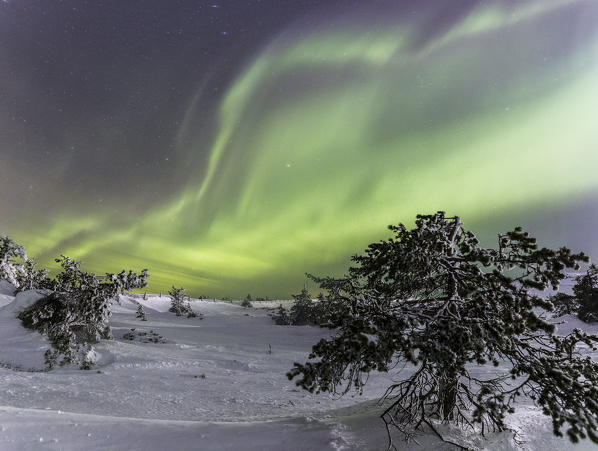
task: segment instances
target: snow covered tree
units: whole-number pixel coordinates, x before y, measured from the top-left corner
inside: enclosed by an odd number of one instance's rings
[[[43,269],[38,269],[34,261],[27,259],[21,267],[19,272],[17,274],[17,281],[18,283],[17,292],[36,289],[50,288],[52,284],[51,280],[47,276],[49,270]]]
[[[171,306],[168,311],[174,313],[178,316],[186,315],[189,319],[189,317],[195,317],[196,315],[191,308],[189,302],[185,299],[189,297],[185,293],[185,288],[175,288],[173,285],[172,288],[169,292],[169,296],[171,297]]]
[[[575,286],[573,288],[574,295],[579,305],[578,311],[578,315],[581,320],[587,322],[593,322],[598,321],[598,267],[592,264],[584,275],[577,277]]]
[[[290,310],[290,323],[293,325],[298,325],[317,324],[319,320],[317,307],[307,289],[303,288],[300,293],[296,295],[292,295],[294,302]]]
[[[316,343],[306,364],[296,363],[288,375],[289,379],[297,378],[297,385],[311,392],[361,390],[371,371],[387,372],[394,368],[403,368],[383,396],[386,407],[382,417],[387,427],[392,448],[391,428],[397,428],[408,440],[423,428],[427,428],[446,441],[436,428],[437,422],[453,422],[472,428],[478,423],[482,432],[506,430],[505,415],[514,411],[514,401],[521,396],[528,396],[552,417],[554,434],[559,435],[564,424],[568,424],[567,434],[573,442],[588,437],[597,444],[598,392],[598,364],[582,354],[579,343],[594,348],[598,338],[578,331],[563,337],[554,334],[554,327],[535,313],[539,309],[550,309],[553,305],[538,294],[550,286],[556,290],[566,268],[578,268],[578,262],[588,260],[584,254],[573,254],[566,248],[555,250],[538,247],[534,239],[520,228],[498,236],[497,248],[483,248],[473,233],[464,228],[459,217],[447,217],[443,211],[432,215],[418,215],[415,229],[409,230],[403,224],[389,227],[394,237],[369,245],[364,254],[351,257],[355,264],[342,279],[311,277],[327,291],[330,299],[344,306],[329,326],[336,329],[335,336]],[[494,376],[481,377],[471,369],[489,364],[495,367]]]
[[[553,316],[558,317],[569,314],[569,315],[578,314],[579,308],[579,303],[576,296],[570,294],[564,293],[557,293],[549,298],[549,301],[553,304],[554,308],[553,312],[555,312]]]
[[[589,322],[593,322],[598,321],[598,267],[592,264],[587,270],[586,273],[575,278],[576,283],[573,288],[573,294],[562,293],[558,293],[554,295],[549,299],[554,306],[554,316],[561,316],[567,314],[576,314],[582,321]]]
[[[139,274],[138,274],[130,270],[128,273],[124,270],[117,274],[107,274],[106,277],[109,280],[116,286],[118,286],[121,293],[131,289],[142,288],[146,286],[146,282],[148,275],[147,269],[145,269]]]
[[[110,304],[120,291],[145,287],[148,276],[147,269],[139,275],[129,272],[130,277],[125,279],[113,274],[108,274],[101,280],[97,275],[81,271],[80,263],[63,256],[55,261],[61,264],[62,270],[53,281],[50,294],[18,314],[24,326],[38,331],[48,337],[54,349],[46,351],[46,364],[51,368],[57,364],[78,364],[83,368],[89,368],[92,351],[91,345],[102,339],[112,338],[108,322],[110,317]]]
[[[18,288],[19,284],[19,278],[22,274],[23,270],[23,265],[16,262],[15,260],[20,260],[23,262],[27,261],[27,256],[24,247],[16,243],[11,239],[5,236],[0,238],[0,279],[6,280]]]
[[[146,315],[144,309],[143,311],[143,306],[139,303],[138,305],[136,314],[136,318],[141,320],[142,321],[147,321]]]
[[[287,311],[282,305],[283,304],[279,304],[278,310],[272,316],[273,321],[277,325],[290,325],[291,323],[290,317]]]
[[[49,288],[50,282],[47,276],[48,271],[44,269],[37,269],[34,261],[27,258],[26,252],[23,246],[19,245],[7,237],[0,237],[0,279],[6,280],[15,286],[17,292],[22,291],[41,288]]]
[[[250,294],[248,294],[246,298],[242,301],[241,306],[246,308],[250,308],[253,307],[252,302],[252,298]]]

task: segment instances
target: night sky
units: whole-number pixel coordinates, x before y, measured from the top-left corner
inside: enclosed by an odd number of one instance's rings
[[[490,246],[497,233],[521,224],[548,246],[568,245],[598,258],[598,4],[593,0],[391,0],[236,0],[207,2],[196,0],[0,0],[0,231],[21,243],[42,266],[54,267],[53,258],[62,254],[84,261],[85,268],[99,273],[149,267],[153,292],[183,285],[193,295],[287,297],[305,284],[305,273],[342,275],[350,255],[388,234],[386,224],[413,221],[415,214],[442,210],[458,215]]]

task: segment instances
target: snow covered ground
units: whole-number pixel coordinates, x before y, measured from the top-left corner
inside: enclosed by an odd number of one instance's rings
[[[192,307],[203,319],[177,317],[168,311],[169,297],[150,296],[146,299],[123,297],[120,304],[113,307],[112,325],[114,340],[102,342],[97,348],[101,358],[97,367],[89,372],[66,367],[44,372],[43,353],[49,344],[39,334],[25,330],[15,318],[15,307],[36,297],[31,293],[20,294],[17,300],[0,287],[0,450],[314,450],[382,450],[386,448],[386,435],[375,401],[388,385],[392,375],[372,375],[363,396],[312,395],[297,388],[285,375],[295,361],[304,362],[311,346],[328,332],[317,327],[275,326],[264,308],[245,309],[236,304],[207,300],[191,302]],[[531,405],[522,403],[510,420],[526,443],[517,447],[506,433],[487,438],[466,437],[474,447],[490,450],[577,450],[596,449],[588,442],[575,446],[552,435],[550,421]],[[396,441],[398,449],[452,449],[429,434],[418,439],[421,446]],[[148,322],[136,319],[137,301],[144,306]],[[570,317],[559,327],[564,330],[580,324]],[[150,336],[160,337],[156,343],[147,340]],[[131,332],[135,340],[123,338]]]

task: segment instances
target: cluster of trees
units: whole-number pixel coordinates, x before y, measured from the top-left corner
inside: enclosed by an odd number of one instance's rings
[[[52,368],[57,365],[75,364],[84,369],[91,368],[94,358],[93,345],[102,339],[112,339],[109,323],[111,303],[117,299],[119,293],[145,287],[149,276],[147,268],[138,273],[131,271],[123,271],[119,273],[109,273],[102,277],[82,270],[80,263],[64,255],[55,260],[63,269],[54,279],[48,278],[48,271],[44,269],[37,269],[33,260],[28,259],[24,247],[7,237],[0,237],[0,280],[7,280],[16,288],[15,292],[39,289],[44,296],[17,314],[24,326],[37,331],[48,337],[52,347],[45,352],[45,361],[48,367]],[[169,293],[171,304],[169,311],[179,316],[195,317],[184,288],[177,288],[173,286]],[[142,321],[148,320],[142,306],[138,304],[136,317]]]
[[[277,310],[272,316],[273,321],[278,325],[318,325],[322,326],[326,324],[330,316],[334,313],[334,309],[331,309],[331,305],[321,292],[315,300],[304,286],[299,294],[292,294],[293,303],[289,311],[280,304]]]
[[[598,444],[598,364],[586,352],[597,349],[598,337],[577,329],[566,336],[555,335],[555,326],[540,312],[576,313],[585,321],[598,321],[598,268],[593,265],[577,279],[572,294],[558,294],[547,299],[542,295],[549,289],[557,290],[568,269],[577,270],[588,257],[563,247],[557,250],[537,247],[536,240],[520,228],[498,235],[496,248],[483,248],[473,232],[465,229],[460,218],[442,213],[418,216],[413,230],[402,224],[390,226],[391,238],[369,245],[364,254],[351,257],[354,264],[343,278],[308,276],[328,294],[314,300],[306,289],[293,296],[294,302],[289,312],[281,306],[273,318],[276,323],[296,325],[315,324],[333,329],[333,335],[316,343],[306,363],[296,363],[287,376],[307,391],[345,393],[351,390],[361,392],[371,372],[385,372],[401,367],[395,382],[382,395],[385,407],[381,416],[388,430],[389,449],[393,447],[391,429],[399,430],[408,441],[427,428],[443,440],[465,449],[461,444],[447,440],[436,428],[439,422],[452,422],[485,432],[508,430],[506,419],[518,398],[527,396],[552,418],[553,432],[560,437],[564,431],[572,442],[587,438]],[[19,314],[24,325],[47,335],[54,346],[46,355],[48,365],[76,363],[89,368],[90,345],[109,336],[109,304],[120,291],[146,286],[148,271],[108,274],[103,278],[82,271],[78,263],[66,257],[58,259],[63,271],[52,281],[27,258],[23,248],[4,237],[0,242],[0,277],[9,280],[20,289],[45,288],[45,297]],[[169,294],[172,300],[170,311],[178,315],[194,316],[184,289],[173,287]],[[481,378],[475,368],[488,365],[496,368]],[[242,305],[249,307],[252,301],[250,294]],[[141,307],[137,314],[142,321],[145,316]]]
[[[391,430],[399,430],[408,441],[425,428],[447,441],[437,430],[438,422],[455,422],[465,427],[479,428],[482,432],[507,430],[506,415],[513,412],[516,399],[524,395],[535,401],[552,420],[554,434],[560,436],[565,425],[567,436],[574,442],[587,437],[598,444],[598,365],[583,349],[596,349],[597,337],[577,330],[566,336],[555,335],[555,326],[537,312],[553,310],[553,304],[540,295],[549,288],[556,289],[568,268],[579,269],[579,263],[589,260],[583,253],[575,254],[566,248],[555,250],[538,247],[535,240],[520,228],[498,236],[497,248],[483,248],[473,232],[465,229],[459,217],[448,217],[442,212],[417,217],[415,229],[410,230],[402,224],[390,227],[393,237],[369,246],[364,254],[351,257],[354,264],[342,278],[308,276],[328,293],[326,303],[332,312],[324,324],[335,331],[331,338],[323,339],[314,346],[307,362],[296,363],[287,376],[309,392],[361,392],[371,372],[385,372],[401,367],[396,380],[382,396],[385,408],[382,416],[388,431],[389,449],[393,447]],[[579,292],[595,294],[595,271],[593,267],[585,278],[580,279]],[[473,368],[486,365],[496,368],[483,377]],[[295,298],[299,305],[307,300]]]
[[[256,297],[254,300],[251,295],[252,294],[249,294],[242,300],[241,305],[242,307],[249,308],[253,307],[253,302],[263,302],[268,301],[268,297]]]

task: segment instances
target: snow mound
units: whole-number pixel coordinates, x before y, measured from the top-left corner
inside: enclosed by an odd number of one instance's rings
[[[0,366],[11,369],[27,371],[45,371],[44,354],[50,345],[46,338],[35,331],[28,330],[22,326],[21,321],[15,316],[21,311],[33,304],[46,295],[43,291],[32,290],[19,293],[12,301],[0,308]]]
[[[6,295],[13,296],[14,292],[15,292],[16,288],[14,285],[9,282],[5,280],[0,280],[0,295]]]

